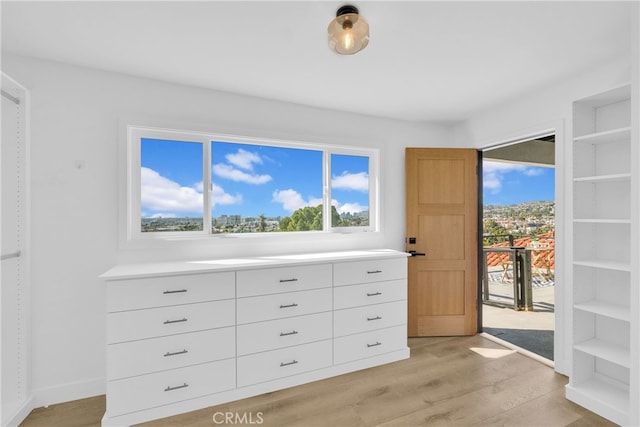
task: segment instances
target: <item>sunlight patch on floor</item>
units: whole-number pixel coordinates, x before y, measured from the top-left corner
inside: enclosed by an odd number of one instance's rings
[[[516,350],[505,349],[489,348],[475,347],[471,347],[470,350],[486,358],[496,359],[510,355],[516,353]]]

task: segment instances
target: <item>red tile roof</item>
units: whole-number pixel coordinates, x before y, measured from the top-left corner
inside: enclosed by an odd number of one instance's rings
[[[536,267],[544,269],[548,268],[551,270],[555,270],[555,241],[553,232],[549,232],[534,236],[538,238],[538,247],[549,249],[543,253],[544,257],[534,257],[533,263]],[[487,252],[486,254],[488,267],[493,267],[502,266],[504,263],[509,261],[510,254],[507,252]],[[514,246],[526,247],[533,248],[533,237],[529,236],[514,239]],[[503,242],[488,246],[484,248],[499,247],[510,247],[509,242]],[[547,267],[545,259],[548,260],[549,266]]]

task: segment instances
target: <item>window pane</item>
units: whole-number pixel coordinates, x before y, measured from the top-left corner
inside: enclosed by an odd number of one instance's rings
[[[322,230],[322,151],[211,141],[212,201],[212,233],[241,233],[291,231]]]
[[[369,158],[365,156],[331,154],[331,171],[332,227],[350,227],[369,226]]]
[[[141,138],[141,232],[170,232],[203,231],[203,152],[201,143]]]

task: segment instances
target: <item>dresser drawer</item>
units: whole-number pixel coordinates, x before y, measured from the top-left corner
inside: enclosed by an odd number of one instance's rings
[[[332,264],[322,264],[320,265],[297,266],[278,268],[239,271],[237,274],[237,297],[243,297],[297,291],[329,287],[332,287]]]
[[[235,272],[224,272],[222,273],[183,275],[167,276],[117,281],[109,281],[107,287],[107,312],[113,312],[199,302],[226,299],[233,299],[235,295]]]
[[[107,382],[107,415],[111,417],[132,412],[168,404],[235,388],[235,358],[146,375],[119,380]]]
[[[407,278],[407,258],[394,258],[392,259],[383,259],[338,263],[334,264],[334,286],[338,286],[354,284],[403,279]]]
[[[406,324],[407,322],[407,300],[393,302],[373,305],[334,311],[334,336],[338,337],[382,328]]]
[[[330,288],[253,297],[241,298],[237,299],[237,320],[238,324],[242,324],[309,314],[328,311],[332,311],[332,289]]]
[[[334,339],[334,364],[338,364],[374,356],[407,348],[407,330],[406,325],[402,325],[349,336],[342,337]]]
[[[108,345],[107,352],[108,380],[113,380],[172,369],[229,358],[235,357],[235,327],[223,328],[130,342]]]
[[[326,340],[277,350],[238,357],[237,361],[238,371],[237,375],[238,387],[246,386],[314,370],[330,366],[332,362],[332,340]]]
[[[241,325],[237,327],[237,349],[238,355],[243,355],[313,342],[332,338],[332,312],[326,312],[317,314],[307,315],[256,323]]]
[[[342,309],[367,305],[407,299],[407,283],[406,279],[402,279],[392,281],[376,282],[357,285],[343,286],[336,287],[334,290],[334,309]]]
[[[110,344],[141,339],[172,335],[234,325],[235,321],[235,300],[223,300],[210,302],[140,310],[113,313],[107,314],[107,343]]]

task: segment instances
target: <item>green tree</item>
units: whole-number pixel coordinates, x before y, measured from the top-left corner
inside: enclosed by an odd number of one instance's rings
[[[486,236],[483,240],[483,245],[488,246],[499,242],[504,241],[505,237],[492,237],[490,236],[503,235],[509,234],[507,229],[503,226],[499,224],[494,220],[486,220],[483,225],[483,233]]]
[[[291,217],[286,217],[281,219],[279,225],[280,231],[299,231],[318,230],[322,230],[322,204],[315,207],[308,206],[294,211]]]
[[[336,207],[332,205],[331,207],[332,209],[332,213],[331,211],[332,217],[332,226],[334,227],[338,227],[348,225],[346,224],[345,224],[340,215],[337,211]]]
[[[266,230],[267,223],[266,222],[266,216],[263,214],[262,213],[259,217],[259,221],[258,232],[265,232]]]
[[[279,230],[282,231],[290,231],[291,218],[289,217],[283,217],[279,222]]]
[[[298,231],[321,230],[323,229],[323,213],[322,204],[314,207],[305,207],[294,211],[291,217],[285,217],[280,220],[279,225],[279,231]],[[335,227],[350,225],[348,222],[345,222],[337,211],[335,206],[332,206],[331,217],[332,215],[332,226]]]

